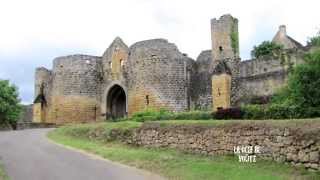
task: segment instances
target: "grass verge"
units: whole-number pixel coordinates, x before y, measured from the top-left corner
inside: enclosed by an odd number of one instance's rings
[[[231,156],[206,156],[183,153],[175,150],[169,149],[141,148],[129,146],[117,143],[106,143],[102,141],[93,141],[83,137],[70,135],[70,132],[87,128],[107,127],[132,128],[140,126],[142,123],[132,122],[123,122],[119,123],[103,123],[91,125],[78,125],[59,128],[49,133],[48,137],[56,142],[102,156],[102,157],[107,159],[150,171],[156,173],[173,180],[193,180],[197,179],[208,180],[221,180],[225,179],[240,180],[258,180],[278,180],[305,179],[310,180],[315,179],[320,179],[320,174],[318,173],[309,172],[301,168],[294,168],[288,165],[267,161],[263,161],[258,159],[258,163],[239,163],[235,157]],[[76,133],[77,135],[81,130]]]
[[[6,175],[3,164],[0,162],[0,180],[9,180],[9,177]]]

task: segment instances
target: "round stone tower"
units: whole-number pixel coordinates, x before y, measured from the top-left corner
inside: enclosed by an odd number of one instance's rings
[[[164,39],[155,39],[151,40],[143,41],[136,43],[130,47],[130,52],[127,65],[128,67],[128,112],[130,116],[134,112],[142,111],[146,108],[158,109],[163,108],[174,111],[182,111],[188,109],[188,84],[190,81],[190,63],[189,58],[179,52],[176,46]]]
[[[76,122],[83,122],[97,119],[99,112],[98,94],[99,88],[99,81],[102,77],[100,72],[97,71],[101,57],[82,55],[73,55],[69,56],[65,56],[54,59],[52,76],[52,92],[49,117],[49,122],[57,123]]]

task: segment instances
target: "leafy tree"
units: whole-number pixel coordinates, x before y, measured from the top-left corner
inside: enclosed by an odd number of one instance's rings
[[[308,42],[306,43],[309,45],[316,46],[320,46],[320,30],[316,35],[316,36],[310,38]]]
[[[258,58],[262,56],[271,55],[275,56],[279,55],[280,52],[283,48],[284,47],[273,42],[267,41],[263,41],[260,45],[256,46],[254,46],[253,50],[251,52],[251,56],[254,58]]]
[[[302,115],[307,117],[314,116],[320,116],[320,90],[319,92],[320,86],[320,50],[310,53],[305,56],[305,63],[296,66],[292,71],[289,76],[288,82],[287,86],[278,93],[272,100],[274,104],[279,104],[287,106],[295,107],[296,111],[300,111]]]
[[[6,124],[15,125],[19,117],[21,111],[21,107],[19,103],[20,101],[18,97],[18,93],[17,88],[16,86],[10,84],[9,81],[5,80],[0,80],[0,125],[2,124]]]

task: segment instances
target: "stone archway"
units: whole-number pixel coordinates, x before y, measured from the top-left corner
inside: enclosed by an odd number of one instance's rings
[[[109,119],[114,119],[118,118],[125,117],[127,113],[126,108],[126,94],[124,90],[121,86],[117,85],[113,85],[115,86],[112,86],[107,94],[107,99],[106,106],[107,104],[106,111],[106,118]]]

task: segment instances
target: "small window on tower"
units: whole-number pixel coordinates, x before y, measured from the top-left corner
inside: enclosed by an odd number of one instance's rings
[[[146,95],[146,104],[148,107],[149,103],[149,95]]]
[[[221,96],[221,92],[219,87],[218,90],[218,96]]]
[[[111,70],[112,68],[112,62],[109,62],[109,66]]]
[[[223,47],[221,46],[219,46],[219,48],[220,54],[223,50]]]
[[[120,59],[120,63],[121,69],[124,65],[124,63],[123,59]]]

